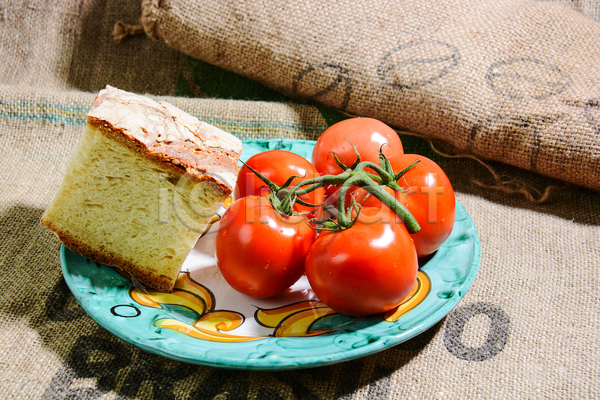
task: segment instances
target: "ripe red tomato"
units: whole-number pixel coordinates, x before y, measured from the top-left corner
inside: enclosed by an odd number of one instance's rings
[[[390,211],[375,209],[363,208],[358,220],[351,228],[337,232],[322,232],[306,254],[305,267],[306,275],[313,290],[320,300],[336,311],[353,316],[360,316],[381,313],[396,307],[410,292],[415,285],[418,269],[418,260],[413,242],[405,227]]]
[[[316,233],[306,222],[306,218],[302,216],[284,216],[275,211],[267,198],[263,197],[246,196],[233,202],[224,214],[219,224],[219,229],[215,238],[215,250],[218,266],[224,278],[235,290],[252,297],[263,298],[273,296],[284,291],[297,281],[304,272],[304,256],[316,237]]]
[[[317,177],[319,174],[314,166],[306,159],[294,153],[283,150],[271,150],[265,152],[259,153],[251,157],[247,160],[246,164],[266,177],[274,183],[281,186],[286,182],[288,178],[295,175],[303,178],[299,179],[297,178],[292,181],[292,186],[301,180]],[[269,194],[269,190],[264,182],[246,166],[242,166],[238,173],[236,185],[233,196],[234,200],[251,195],[260,196]],[[325,196],[325,190],[321,187],[309,193],[298,198],[310,204],[319,204],[323,203]],[[314,217],[319,218],[322,207],[310,207],[302,205],[296,202],[294,206],[296,212],[312,212]]]
[[[320,174],[338,174],[344,171],[336,163],[331,151],[336,153],[340,161],[347,166],[351,166],[356,160],[356,154],[350,143],[354,145],[360,155],[362,161],[370,161],[379,165],[379,152],[381,148],[384,155],[391,161],[403,153],[403,146],[397,133],[390,127],[377,119],[360,117],[343,120],[331,126],[323,132],[317,141],[313,150],[312,162]],[[334,185],[326,188],[327,196],[331,195],[338,190]]]
[[[423,257],[431,254],[437,250],[449,236],[453,228],[455,217],[455,195],[451,184],[447,176],[438,164],[426,157],[413,154],[405,154],[396,158],[392,164],[394,171],[399,171],[411,164],[416,160],[420,160],[419,164],[408,171],[399,179],[398,183],[407,193],[397,192],[387,188],[413,215],[421,227],[420,231],[412,235],[418,256]],[[366,207],[382,207],[381,203],[373,196],[369,196],[365,190],[359,188],[354,194],[358,203]]]

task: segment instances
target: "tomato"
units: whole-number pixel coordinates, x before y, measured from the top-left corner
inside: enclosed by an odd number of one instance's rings
[[[286,182],[288,178],[295,175],[303,178],[297,178],[292,181],[292,186],[301,180],[319,176],[319,174],[314,166],[306,159],[294,153],[283,150],[272,150],[260,153],[251,157],[247,160],[246,164],[266,177],[274,183],[281,186]],[[264,182],[246,166],[242,166],[238,173],[236,185],[233,196],[234,200],[251,195],[268,195],[269,191]],[[310,204],[320,204],[324,201],[325,195],[325,190],[321,187],[309,193],[298,198]],[[294,206],[296,212],[312,212],[315,217],[320,217],[320,213],[321,207],[310,207],[302,205],[296,202]]]
[[[305,263],[305,272],[311,286],[318,298],[337,312],[353,316],[361,316],[385,312],[399,305],[414,287],[418,270],[418,259],[413,242],[406,228],[390,211],[375,209],[363,208],[357,222],[348,229],[337,232],[326,231],[320,234],[307,253]]]
[[[434,253],[444,242],[449,236],[453,228],[455,217],[455,195],[450,181],[439,165],[430,159],[423,156],[411,154],[405,154],[396,158],[392,164],[394,171],[398,172],[418,159],[420,163],[408,171],[399,179],[398,185],[409,192],[403,193],[386,188],[392,194],[411,212],[421,227],[420,231],[412,235],[418,256],[423,257]],[[353,193],[358,203],[366,207],[382,207],[378,199],[369,195],[363,188]]]
[[[331,126],[323,132],[316,142],[312,155],[312,162],[320,174],[338,174],[343,171],[337,164],[331,152],[335,153],[344,165],[351,166],[356,160],[356,154],[350,143],[354,145],[360,156],[362,161],[370,161],[379,165],[379,150],[391,161],[403,153],[403,146],[397,133],[390,127],[381,121],[371,118],[364,118],[360,117],[343,120]],[[325,189],[328,197],[337,191],[336,186],[330,186]]]
[[[305,216],[284,216],[274,210],[269,200],[264,197],[247,196],[233,202],[225,212],[219,224],[219,229],[215,238],[215,251],[218,267],[226,281],[236,290],[246,295],[259,298],[269,297],[283,292],[297,281],[304,274],[304,256],[316,237],[316,232],[307,224]]]

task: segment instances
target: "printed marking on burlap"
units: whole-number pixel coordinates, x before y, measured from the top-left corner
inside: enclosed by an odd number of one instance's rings
[[[411,89],[427,85],[443,77],[457,67],[461,58],[458,48],[450,44],[434,40],[418,40],[413,42],[395,47],[383,56],[377,68],[377,75],[384,84],[395,89]]]
[[[443,341],[448,351],[455,356],[460,359],[468,361],[484,361],[492,358],[501,352],[507,344],[510,332],[510,320],[508,314],[498,306],[493,304],[479,302],[457,308],[448,318],[446,324]],[[465,328],[472,319],[479,315],[486,316],[489,320],[489,326],[487,334],[482,344],[477,347],[472,347],[464,344],[464,338]]]
[[[475,143],[480,147],[476,153],[489,155],[490,151],[496,151],[500,150],[502,154],[496,156],[504,161],[508,161],[536,171],[541,141],[539,130],[540,122],[532,120],[530,117],[518,115],[495,115],[471,127],[467,142],[467,149],[473,151]],[[542,122],[545,124],[555,122],[561,117],[557,116],[548,116]],[[482,145],[491,148],[486,149]],[[521,161],[524,159],[528,160],[525,162]],[[529,154],[522,154],[525,152]]]
[[[600,98],[596,98],[594,99],[590,99],[585,105],[584,111],[585,113],[585,117],[589,125],[593,128],[596,133],[600,133]]]
[[[569,99],[560,99],[562,104],[573,109],[563,108],[552,113],[533,115],[517,114],[498,114],[485,117],[470,127],[469,134],[466,138],[465,149],[472,153],[535,171],[547,172],[551,168],[556,172],[567,173],[572,166],[585,165],[588,155],[581,150],[586,146],[582,140],[589,140],[590,135],[600,133],[600,97],[587,100]],[[566,156],[569,160],[561,162],[556,160],[556,154]]]
[[[193,399],[213,398],[220,396],[247,398],[252,394],[252,372],[202,367],[167,359],[141,350],[122,342],[94,336],[80,336],[66,358],[64,365],[53,378],[45,393],[43,398],[95,398],[111,392],[121,398],[144,397],[145,391],[151,389],[155,397],[170,398],[183,397]],[[345,398],[358,390],[362,382],[369,382],[368,398],[387,398],[390,394],[392,378],[402,364],[389,364],[389,358],[384,357],[373,365],[364,358],[330,366],[289,371],[274,371],[263,374],[258,398],[281,398],[285,392],[299,398],[313,399],[322,398]],[[507,344],[510,331],[509,316],[497,305],[479,302],[456,308],[446,321],[443,336],[443,341],[448,351],[459,359],[467,361],[486,361],[499,354]],[[468,330],[483,331],[477,324],[485,323],[485,318],[490,320],[481,346],[468,346]],[[438,329],[434,329],[416,349],[407,349],[400,346],[393,351],[416,353],[433,338]],[[397,362],[406,362],[406,357],[400,357]]]
[[[42,398],[63,398],[67,399],[82,398],[99,398],[103,393],[115,392],[123,398],[134,398],[143,391],[142,385],[148,385],[152,388],[155,398],[175,398],[179,382],[189,377],[197,371],[199,367],[166,359],[134,348],[124,343],[93,336],[80,336],[71,351],[62,369],[54,377]],[[211,384],[207,384],[203,389],[208,389]],[[217,390],[215,394],[221,391]]]
[[[54,376],[42,398],[63,399],[98,398],[104,395],[119,398],[152,398],[171,399],[180,398],[197,399],[232,398],[246,399],[255,396],[256,378],[250,371],[232,370],[198,366],[172,360],[143,351],[125,343],[93,336],[81,336],[77,340],[61,369]],[[329,398],[321,393],[320,387],[336,393],[335,399],[358,390],[359,382],[357,378],[364,370],[364,360],[354,360],[335,367],[319,368],[295,371],[276,371],[262,374],[261,386],[258,390],[258,399],[276,399],[289,397],[290,392],[295,398],[312,399]]]
[[[488,84],[493,91],[504,96],[514,99],[528,99],[543,100],[551,96],[561,93],[569,87],[573,83],[571,77],[555,65],[531,58],[519,58],[495,62],[488,68],[485,78]]]
[[[348,70],[344,67],[335,63],[329,62],[325,62],[320,64],[310,65],[304,69],[294,78],[293,82],[292,91],[312,102],[320,102],[336,108],[344,110],[348,105],[352,90],[352,80]]]
[[[562,100],[562,103],[567,106],[572,107],[576,110],[583,113],[583,117],[588,125],[590,126],[595,133],[600,133],[600,98],[593,98],[588,100],[572,99],[568,99]]]

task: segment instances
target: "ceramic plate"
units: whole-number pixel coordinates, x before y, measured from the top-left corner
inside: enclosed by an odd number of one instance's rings
[[[193,364],[239,369],[274,370],[301,368],[326,365],[361,357],[392,347],[421,333],[434,325],[450,312],[469,289],[476,275],[480,259],[480,246],[474,224],[463,207],[457,203],[455,226],[451,235],[440,249],[421,266],[417,282],[412,292],[399,307],[385,314],[358,319],[336,313],[318,301],[304,277],[285,293],[270,299],[256,299],[244,296],[232,290],[222,278],[215,263],[212,247],[218,224],[214,224],[201,238],[185,262],[174,292],[167,294],[145,290],[135,286],[113,268],[92,262],[63,247],[61,251],[62,270],[68,286],[84,310],[100,325],[118,337],[135,346],[155,354]],[[285,140],[252,140],[244,142],[243,160],[268,149],[286,149],[310,159],[314,141]]]

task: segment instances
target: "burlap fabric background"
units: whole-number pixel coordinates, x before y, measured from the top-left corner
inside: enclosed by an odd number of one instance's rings
[[[600,24],[561,4],[521,0],[499,1],[494,0],[460,1],[385,0],[320,2],[311,0],[258,2],[195,0],[144,0],[143,26],[148,35],[194,57],[244,75],[297,98],[319,102],[351,114],[376,117],[395,127],[404,129],[450,144],[456,151],[503,162],[595,189],[600,189],[600,147],[599,131],[600,70],[596,67],[600,56]]]
[[[314,138],[341,115],[317,106],[296,103],[256,83],[188,57],[162,43],[141,36],[114,43],[110,34],[119,19],[134,25],[141,14],[139,1],[75,2],[5,2],[0,5],[0,241],[0,398],[155,399],[332,399],[469,398],[599,398],[600,386],[600,281],[597,274],[600,257],[600,193],[575,187],[554,193],[544,205],[528,202],[523,196],[482,189],[471,180],[490,181],[490,173],[474,160],[437,158],[452,180],[459,199],[477,225],[482,251],[480,271],[472,287],[457,308],[432,329],[410,341],[374,355],[337,365],[287,372],[247,372],[193,366],[153,356],[127,344],[103,330],[81,310],[61,277],[57,239],[38,222],[59,183],[96,92],[106,84],[141,93],[164,96],[176,106],[241,137],[281,137]],[[542,187],[557,183],[535,174],[494,164],[496,171]],[[435,156],[423,141],[403,136],[408,149]],[[593,3],[580,3],[578,10],[598,19],[599,14]]]

